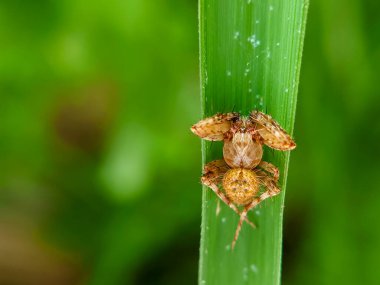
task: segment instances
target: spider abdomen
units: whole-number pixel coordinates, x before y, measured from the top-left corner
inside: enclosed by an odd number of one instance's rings
[[[223,187],[228,198],[234,203],[241,205],[245,205],[251,202],[254,197],[255,197],[259,190],[259,182],[257,177],[254,171],[248,169],[240,168],[235,168],[227,171],[224,176],[223,181]]]

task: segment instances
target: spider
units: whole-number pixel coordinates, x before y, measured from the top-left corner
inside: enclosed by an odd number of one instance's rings
[[[277,167],[268,162],[262,161],[263,151],[263,144],[280,151],[285,151],[294,149],[297,146],[290,136],[270,116],[259,111],[252,111],[248,117],[244,117],[235,112],[219,114],[203,119],[191,127],[191,131],[196,135],[203,139],[211,141],[224,141],[223,152],[223,159],[210,162],[205,165],[201,179],[201,183],[212,189],[220,199],[240,216],[240,219],[232,243],[232,248],[234,248],[244,220],[254,228],[254,224],[248,220],[247,213],[264,200],[280,193],[280,190],[277,184],[279,177],[279,171]],[[265,190],[260,193],[260,185],[264,186]],[[237,206],[243,206],[241,213]],[[220,190],[219,185],[223,186],[224,192]]]

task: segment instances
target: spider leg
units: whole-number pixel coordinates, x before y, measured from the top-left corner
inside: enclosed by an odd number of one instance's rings
[[[255,170],[255,171],[261,179],[261,183],[267,190],[260,195],[260,196],[253,199],[253,201],[245,206],[244,209],[240,215],[240,218],[235,234],[232,244],[232,249],[234,248],[240,232],[242,225],[243,222],[247,216],[247,214],[251,209],[255,207],[264,200],[279,194],[280,190],[277,186],[277,181],[266,173],[260,170]]]
[[[219,141],[224,140],[226,134],[230,129],[232,125],[233,121],[239,118],[239,113],[229,113],[217,114],[211,117],[206,118],[200,121],[196,124],[191,127],[191,131],[196,135],[203,139],[211,141]]]
[[[229,170],[229,166],[225,162],[224,160],[217,160],[209,163],[205,165],[203,173],[201,180],[202,184],[207,186],[212,189],[219,198],[221,200],[239,215],[240,215],[240,211],[238,209],[227,197],[223,192],[219,189],[218,184],[220,184],[224,174]],[[255,225],[245,216],[243,220],[247,222],[251,227],[255,228]]]
[[[270,163],[269,162],[261,161],[259,165],[257,166],[259,167],[265,171],[271,174],[272,174],[274,182],[278,182],[279,176],[279,169],[277,167]]]
[[[257,131],[266,145],[274,149],[283,151],[295,149],[296,145],[292,138],[289,135],[272,117],[259,111],[253,111],[250,115],[251,121],[257,124]]]

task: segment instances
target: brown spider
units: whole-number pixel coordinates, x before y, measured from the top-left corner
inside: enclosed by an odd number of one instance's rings
[[[279,169],[269,162],[262,161],[263,149],[263,143],[274,149],[283,151],[295,149],[296,145],[290,136],[270,116],[258,111],[252,111],[249,117],[243,117],[238,113],[233,113],[217,114],[213,116],[202,120],[190,128],[192,132],[203,139],[213,141],[224,141],[223,152],[223,159],[213,161],[205,165],[201,179],[201,183],[212,189],[220,199],[239,215],[240,219],[235,234],[232,244],[232,249],[235,246],[243,221],[245,221],[253,227],[255,226],[247,219],[247,212],[264,200],[280,193],[277,183],[279,178]],[[260,185],[264,186],[267,190],[260,194]],[[245,206],[241,213],[237,206]],[[224,192],[219,189],[219,184],[222,184]]]

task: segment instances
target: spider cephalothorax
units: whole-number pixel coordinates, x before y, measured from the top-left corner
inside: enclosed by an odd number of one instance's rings
[[[198,136],[206,140],[217,141],[224,141],[223,152],[223,160],[219,160],[213,161],[205,165],[201,180],[203,184],[209,187],[217,194],[219,198],[237,213],[241,216],[232,245],[234,248],[243,220],[254,226],[247,218],[247,212],[265,199],[277,195],[280,191],[277,185],[279,174],[278,169],[270,163],[262,161],[263,151],[263,143],[274,149],[285,151],[294,149],[296,146],[291,137],[270,116],[258,111],[252,111],[249,117],[243,117],[238,113],[233,113],[217,114],[211,117],[204,119],[191,127],[192,132]],[[267,190],[260,194],[260,185],[264,186]],[[240,212],[237,206],[244,206],[244,209]],[[219,184],[222,184],[224,192],[219,189]]]

